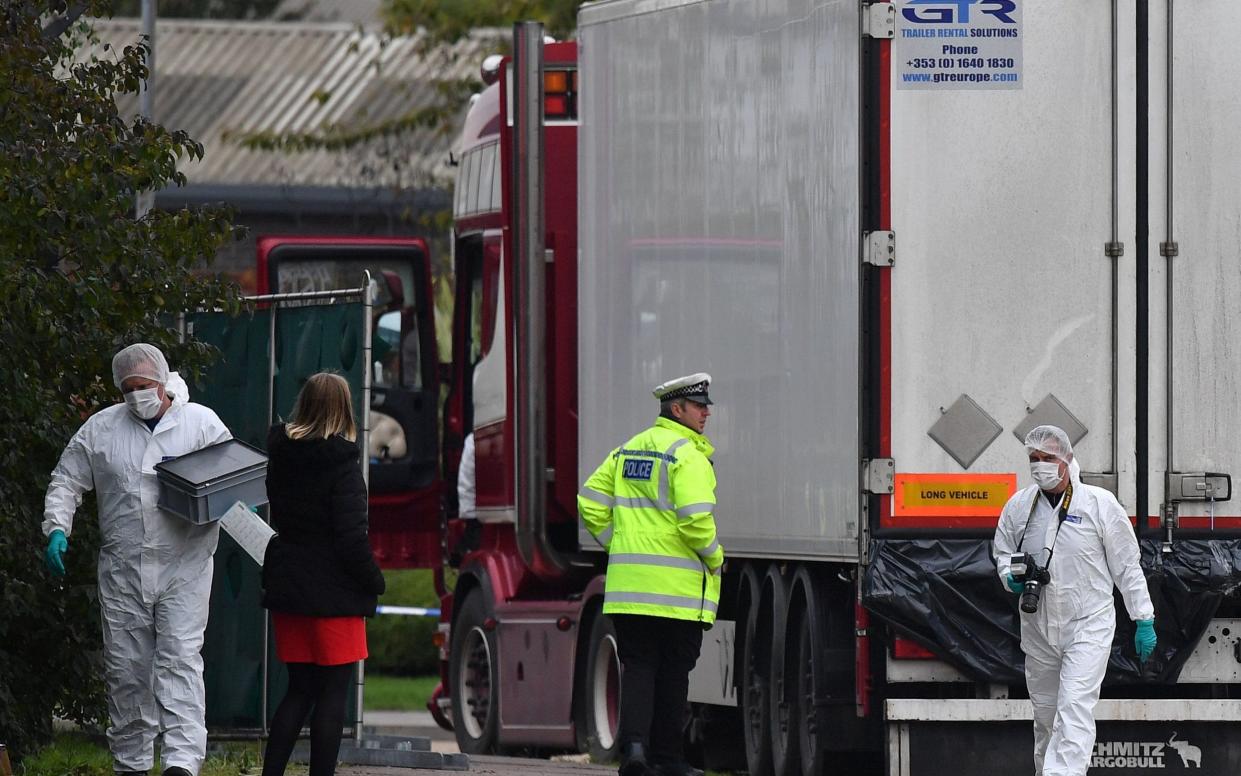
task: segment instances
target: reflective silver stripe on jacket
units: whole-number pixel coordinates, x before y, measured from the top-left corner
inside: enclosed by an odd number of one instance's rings
[[[612,538],[614,525],[608,525],[598,536],[594,537],[597,543],[601,546],[605,548]]]
[[[669,498],[669,484],[668,467],[669,463],[665,462],[660,468],[660,474],[658,495],[659,503],[667,509],[674,509]],[[665,452],[665,456],[675,461],[674,452],[682,446],[688,443],[689,439],[682,437],[673,442]]]
[[[610,508],[614,506],[614,498],[587,486],[582,486],[579,492],[579,496],[588,500]]]
[[[609,565],[616,564],[625,564],[679,568],[697,572],[704,572],[704,565],[699,561],[686,558],[665,556],[653,554],[637,553],[616,553],[609,556]]]
[[[647,604],[682,608],[697,611],[708,611],[714,614],[717,610],[717,604],[713,601],[697,598],[650,593],[624,592],[609,591],[605,595],[605,605],[611,603],[624,603]]]
[[[710,502],[702,502],[691,504],[681,507],[676,510],[677,517],[681,519],[685,519],[699,513],[709,513],[713,511],[715,504]]]
[[[658,510],[665,510],[669,508],[663,504],[643,496],[638,496],[634,497],[615,497],[615,506],[637,509],[644,508],[650,508]]]
[[[720,546],[717,537],[707,548],[695,550],[698,555],[705,558],[714,553]]]

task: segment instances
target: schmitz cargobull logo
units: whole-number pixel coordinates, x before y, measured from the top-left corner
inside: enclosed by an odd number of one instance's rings
[[[1162,742],[1127,740],[1096,741],[1090,765],[1090,769],[1150,769],[1177,768],[1202,768],[1202,749],[1185,740],[1179,740],[1175,730],[1168,741]]]

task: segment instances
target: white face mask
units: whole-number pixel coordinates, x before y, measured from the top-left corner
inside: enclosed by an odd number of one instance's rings
[[[1050,490],[1056,487],[1060,483],[1061,479],[1059,471],[1060,464],[1057,462],[1030,462],[1030,468],[1031,476],[1040,489],[1045,490]]]
[[[139,418],[146,420],[154,418],[159,412],[163,404],[158,388],[150,388],[133,391],[124,394],[124,399],[130,411]]]

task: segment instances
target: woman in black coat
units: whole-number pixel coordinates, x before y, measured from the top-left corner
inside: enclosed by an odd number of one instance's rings
[[[298,397],[289,423],[272,427],[268,439],[267,489],[272,523],[277,532],[267,547],[263,572],[263,605],[272,611],[277,654],[289,669],[289,690],[274,715],[264,761],[263,776],[282,775],[305,720],[310,716],[311,749],[310,776],[332,776],[339,751],[348,689],[355,663],[367,656],[364,618],[373,615],[385,582],[371,551],[368,538],[367,499],[348,384],[339,375],[320,373],[309,377]]]

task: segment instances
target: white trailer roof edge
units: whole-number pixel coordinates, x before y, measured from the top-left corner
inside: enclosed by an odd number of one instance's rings
[[[598,0],[582,5],[579,10],[579,27],[605,23],[617,20],[706,2],[708,0]]]

